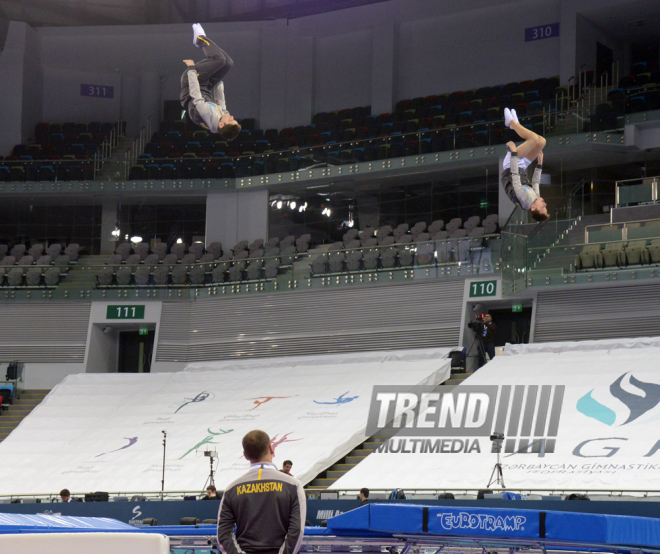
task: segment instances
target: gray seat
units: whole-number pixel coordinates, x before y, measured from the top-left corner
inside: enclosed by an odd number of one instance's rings
[[[264,266],[264,274],[266,279],[272,279],[276,278],[279,272],[280,262],[278,258],[273,258],[267,260]]]
[[[487,235],[492,235],[497,233],[498,226],[498,222],[494,220],[484,220],[483,224],[484,232]]]
[[[67,266],[71,263],[70,262],[69,256],[65,254],[61,254],[55,259],[54,264],[54,265],[62,267],[63,266]]]
[[[214,259],[218,259],[222,255],[223,251],[221,242],[212,242],[207,248],[207,253],[211,253],[213,255]]]
[[[162,243],[156,243],[153,248],[152,251],[153,254],[157,255],[159,260],[163,260],[164,258],[167,254],[167,245],[168,244],[160,242]]]
[[[451,236],[451,234],[462,226],[462,219],[460,218],[455,218],[451,220],[450,220],[448,224],[446,225],[445,229]]]
[[[116,276],[117,284],[121,286],[126,286],[130,285],[132,277],[132,272],[130,267],[122,266],[117,271]]]
[[[170,250],[170,253],[176,255],[177,259],[177,260],[181,260],[185,254],[187,250],[187,245],[184,243],[176,243],[178,244],[174,244]]]
[[[264,256],[264,249],[262,248],[257,248],[249,250],[249,258],[260,258]]]
[[[413,241],[413,235],[409,234],[405,234],[400,236],[397,242],[397,244],[411,244]]]
[[[622,242],[618,243],[611,243],[606,245],[602,252],[603,264],[604,267],[619,267],[625,265],[625,256],[624,249],[626,244]]]
[[[43,253],[44,251],[44,245],[42,244],[36,244],[29,248],[28,254],[32,256],[35,259],[39,258]]]
[[[228,271],[229,280],[232,281],[238,281],[242,280],[243,276],[243,271],[240,265],[238,264],[234,264]]]
[[[36,265],[42,266],[46,266],[51,265],[52,261],[51,257],[48,255],[41,255],[38,260],[37,258]]]
[[[318,275],[326,273],[327,269],[327,259],[326,255],[319,255],[314,258],[312,262],[312,272],[314,275]]]
[[[147,265],[157,265],[159,262],[159,255],[154,253],[147,255],[145,259],[144,260],[144,264]]]
[[[12,256],[17,259],[20,259],[25,253],[26,248],[25,245],[21,244],[17,244],[11,249],[10,254]]]
[[[266,246],[264,249],[264,257],[270,258],[271,257],[279,256],[280,254],[280,248],[276,246]]]
[[[167,285],[169,277],[169,267],[161,265],[155,268],[152,273],[153,280],[156,285]]]
[[[8,282],[9,286],[20,286],[22,283],[24,273],[22,268],[13,268],[8,272],[7,277]]]
[[[363,262],[365,269],[370,270],[376,269],[378,265],[378,252],[372,250],[369,251],[365,251],[363,255]]]
[[[131,266],[133,271],[135,271],[136,267],[141,263],[142,259],[140,255],[141,254],[134,253],[136,254],[132,254],[127,258],[126,263],[127,266]]]
[[[190,268],[189,274],[190,282],[195,285],[199,285],[204,284],[205,280],[205,271],[204,267],[198,265]]]
[[[486,230],[482,227],[475,227],[470,231],[468,236],[471,237],[479,237],[484,236]]]
[[[176,285],[182,285],[186,283],[187,277],[187,267],[179,265],[172,269],[171,274],[172,283]]]
[[[204,264],[203,269],[207,272],[211,271],[213,268],[212,261],[213,263],[215,259],[213,253],[208,252],[204,254],[203,254],[199,261],[199,263],[203,263]]]
[[[4,244],[0,244],[0,259],[7,255],[8,249],[9,251],[8,245]]]
[[[430,240],[430,234],[426,232],[424,232],[417,235],[416,242],[425,242]]]
[[[603,262],[600,244],[589,244],[584,246],[581,252],[576,255],[576,269],[594,269],[603,267]]]
[[[105,268],[100,270],[97,274],[97,280],[99,285],[103,286],[107,286],[112,283],[113,275],[113,270]]]
[[[359,230],[357,229],[350,229],[342,236],[344,244],[347,244],[352,241],[358,239],[359,234]]]
[[[258,280],[261,275],[262,264],[253,262],[248,265],[247,270],[247,276],[248,280]]]
[[[331,273],[338,273],[343,271],[343,269],[345,258],[345,254],[342,252],[336,252],[329,255],[328,260],[329,267]]]
[[[437,232],[442,231],[444,228],[445,223],[444,220],[435,220],[429,226],[427,230],[430,236],[434,236]]]
[[[434,261],[434,257],[432,252],[426,251],[416,252],[416,260],[417,264],[422,265],[426,265],[430,264]]]
[[[355,250],[357,251],[352,251],[347,254],[346,264],[348,271],[357,271],[360,269],[362,262],[363,254],[361,250]]]
[[[266,246],[278,246],[280,241],[279,238],[280,237],[272,237],[266,242]]]
[[[131,254],[132,248],[132,243],[122,243],[117,246],[114,253],[121,255],[122,261],[126,261]],[[56,245],[51,245],[48,250],[50,251],[51,247]]]
[[[10,266],[15,265],[16,260],[15,256],[9,255],[3,258],[0,262],[0,266]]]
[[[135,271],[134,277],[136,285],[145,286],[149,284],[150,276],[150,268],[147,266],[139,266]]]
[[[24,265],[22,266],[32,265],[34,262],[34,258],[30,255],[25,255],[21,257],[22,258],[18,261],[18,265]]]
[[[380,251],[380,260],[382,268],[392,268],[395,266],[397,257],[397,249],[393,247],[390,247]]]
[[[47,286],[56,286],[59,282],[61,274],[61,269],[53,267],[52,268],[48,268],[44,274],[44,281]]]
[[[393,236],[389,235],[387,236],[383,236],[377,239],[378,240],[378,244],[382,246],[386,246],[391,245],[396,243],[396,238]],[[373,239],[371,239],[367,241],[365,241],[365,246],[369,246],[368,242]]]
[[[451,232],[450,237],[451,239],[464,238],[468,235],[465,229],[456,229]]]
[[[122,261],[122,257],[121,254],[115,254],[110,257],[108,264],[109,265],[113,267],[113,271],[117,271],[121,265]]]
[[[211,271],[212,281],[214,283],[219,283],[224,281],[225,280],[225,276],[227,269],[226,269],[220,265],[218,265]]]
[[[653,239],[647,249],[649,253],[651,263],[660,263],[660,239]]]
[[[391,236],[393,231],[392,227],[390,225],[387,225],[383,226],[379,229],[378,230],[376,234],[377,238],[381,239],[388,236]]]
[[[232,249],[232,250],[236,256],[236,252],[243,251],[247,251],[249,246],[249,242],[247,240],[243,240],[236,243]]]
[[[310,243],[309,240],[303,239],[303,237],[302,237],[298,239],[297,239],[295,244],[297,252],[300,253],[304,253],[308,251]],[[308,236],[310,235],[305,235]]]
[[[282,248],[286,246],[294,245],[296,240],[294,235],[289,235],[282,239],[280,243],[280,247]]]
[[[649,252],[646,246],[646,240],[637,240],[635,241],[630,241],[624,251],[625,255],[625,260],[627,265],[648,264],[650,260]]]
[[[414,256],[413,252],[409,249],[400,249],[398,252],[398,257],[400,266],[411,266],[414,260]]]
[[[178,258],[176,253],[170,253],[165,256],[162,261],[163,265],[167,265],[172,266],[176,265],[178,261]]]
[[[433,240],[444,240],[448,238],[448,234],[447,231],[440,231],[436,233],[432,237]]]
[[[281,252],[281,261],[282,265],[291,265],[295,259],[297,253],[294,245],[290,244],[283,248]]]
[[[150,251],[149,244],[145,242],[141,242],[141,243],[136,244],[134,248],[134,254],[139,255],[140,258],[143,262],[148,256]]]
[[[183,264],[187,265],[196,263],[197,259],[198,259],[195,253],[190,252],[186,254],[181,258],[181,264]]]
[[[188,252],[190,254],[194,255],[195,259],[195,262],[199,260],[205,252],[204,245],[202,242],[195,242],[189,247]]]
[[[27,271],[26,276],[26,282],[28,286],[36,286],[40,285],[42,274],[42,270],[39,268],[32,268]]]
[[[249,252],[246,250],[236,250],[238,251],[234,251],[234,259],[237,260],[245,260],[249,258]]]
[[[262,239],[256,239],[251,243],[249,244],[248,249],[251,251],[263,248],[264,244],[264,240]]]

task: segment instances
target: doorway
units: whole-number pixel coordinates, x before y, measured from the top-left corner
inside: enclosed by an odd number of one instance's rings
[[[117,371],[120,373],[146,373],[150,372],[152,357],[154,346],[155,330],[142,329],[119,331],[119,350]]]
[[[490,309],[488,310],[497,326],[495,346],[503,346],[507,343],[516,344],[525,344],[529,342],[530,336],[532,312],[532,307],[523,307],[522,311],[514,312],[510,307],[507,309]]]

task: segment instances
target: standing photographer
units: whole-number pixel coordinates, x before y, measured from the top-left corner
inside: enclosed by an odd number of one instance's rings
[[[486,314],[483,319],[483,328],[481,338],[485,353],[486,353],[491,361],[495,356],[495,336],[497,332],[497,326],[493,322],[492,316],[490,314]]]

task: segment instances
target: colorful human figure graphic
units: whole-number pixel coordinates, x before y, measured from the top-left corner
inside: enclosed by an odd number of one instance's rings
[[[334,402],[321,402],[314,400],[313,402],[317,404],[324,405],[339,405],[348,403],[360,397],[358,396],[344,398],[349,392],[347,392],[334,399]]]
[[[194,398],[184,398],[185,402],[183,404],[179,405],[177,409],[174,413],[177,413],[187,405],[202,402],[208,399],[211,395],[216,396],[209,392],[203,391],[195,396]]]
[[[138,438],[139,437],[134,437],[132,438],[123,438],[128,441],[129,441],[128,444],[120,448],[104,453],[100,454],[96,456],[97,458],[102,456],[122,450],[126,449],[132,446],[137,442]]]
[[[293,442],[303,440],[301,439],[288,439],[288,436],[292,433],[288,433],[284,435],[283,435],[281,439],[277,440],[279,435],[279,434],[271,438],[271,447],[272,445],[274,452],[276,448],[276,447],[283,443],[288,442]]]
[[[200,442],[194,446],[182,456],[178,459],[183,459],[189,454],[200,447],[207,444],[219,444],[216,442],[212,442],[215,437],[230,433],[234,429],[226,430],[227,431],[220,429],[217,433],[210,430],[210,428],[206,430],[208,431],[209,435]]]
[[[274,399],[281,399],[290,398],[294,396],[298,396],[299,395],[294,395],[292,396],[279,397],[273,396],[275,397],[267,396],[260,397],[254,398],[250,398],[246,400],[254,400],[254,402],[255,406],[249,410],[245,411],[250,411],[254,410],[264,404]]]

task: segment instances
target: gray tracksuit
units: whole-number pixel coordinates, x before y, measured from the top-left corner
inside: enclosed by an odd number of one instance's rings
[[[190,101],[195,109],[189,109],[189,116],[194,123],[213,132],[217,132],[220,119],[225,114],[229,113],[226,108],[226,103],[224,91],[224,85],[222,81],[217,84],[213,90],[213,102],[203,97],[201,92],[196,70],[193,66],[187,72]]]
[[[306,496],[302,485],[297,479],[281,472],[271,463],[264,462],[253,465],[247,473],[229,485],[223,496],[218,515],[218,540],[227,554],[297,554],[302,542],[306,515]]]
[[[540,196],[540,192],[539,188],[542,171],[542,165],[537,165],[533,175],[531,185],[530,184],[526,172],[520,173],[518,166],[518,156],[512,153],[511,156],[511,167],[503,172],[502,177],[503,185],[507,194],[513,202],[525,210],[530,210],[532,205]]]

